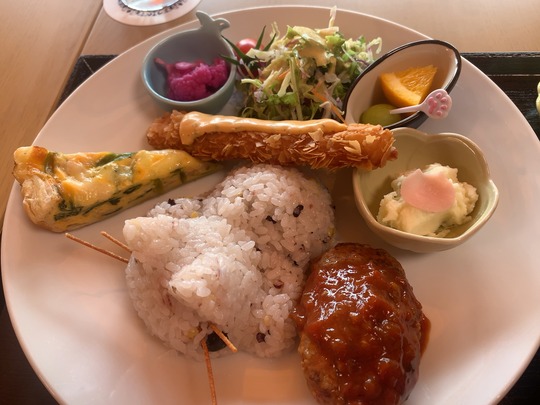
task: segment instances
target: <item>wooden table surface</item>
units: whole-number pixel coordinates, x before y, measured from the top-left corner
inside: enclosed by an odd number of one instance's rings
[[[24,2],[0,1],[0,15],[4,16],[0,29],[0,119],[0,226],[13,181],[11,174],[13,152],[17,147],[31,144],[55,108],[74,65],[80,55],[105,54],[119,54],[147,38],[177,25],[194,19],[194,11],[176,20],[165,24],[142,27],[124,25],[110,18],[103,9],[101,0],[70,1],[66,0],[28,0]],[[518,6],[511,0],[455,0],[446,2],[427,0],[405,2],[401,0],[334,0],[331,4],[343,9],[349,9],[385,18],[412,28],[429,36],[450,42],[463,52],[540,52],[540,0],[521,0]],[[261,2],[245,0],[202,0],[196,8],[213,14],[236,9],[261,6]],[[29,386],[26,392],[19,391],[20,403],[44,403],[45,391],[34,376],[36,385]],[[6,309],[2,307],[0,332],[5,343],[16,345]],[[329,7],[328,0],[292,1],[267,0],[264,5],[300,4]],[[14,371],[7,366],[0,366],[0,396],[6,389],[6,380],[11,384]],[[13,361],[26,362],[22,353],[11,353]],[[6,348],[0,347],[0,359],[4,358]]]

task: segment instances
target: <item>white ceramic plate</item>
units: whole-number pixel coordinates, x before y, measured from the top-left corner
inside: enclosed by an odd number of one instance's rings
[[[427,121],[420,129],[429,132],[455,132],[468,135],[484,150],[501,195],[499,207],[490,222],[466,244],[446,252],[422,255],[392,249],[368,231],[354,207],[350,171],[338,172],[333,188],[340,239],[364,242],[390,250],[402,263],[416,294],[432,322],[431,338],[421,364],[420,379],[410,398],[410,404],[480,404],[496,402],[518,378],[537,349],[540,335],[540,275],[535,247],[540,239],[540,217],[537,212],[540,195],[540,144],[527,122],[503,92],[467,61],[453,93],[454,107],[446,121]],[[14,187],[7,209],[2,238],[3,283],[9,312],[21,345],[40,378],[58,400],[65,403],[196,404],[210,402],[205,364],[188,361],[168,350],[146,333],[129,302],[123,276],[123,264],[30,224],[22,210],[18,187]],[[166,32],[122,54],[83,84],[55,113],[39,134],[34,144],[65,152],[109,150],[126,151],[145,148],[144,132],[150,122],[160,114],[141,82],[139,69],[144,55]],[[310,404],[314,402],[305,386],[297,354],[293,353],[277,360],[263,360],[240,354],[213,361],[218,398],[221,404]],[[224,14],[232,26],[225,35],[232,39],[257,36],[263,26],[272,23],[325,27],[328,21],[328,9],[304,7],[281,7],[246,10]],[[338,12],[337,22],[346,36],[383,37],[385,51],[410,40],[425,38],[421,34],[387,21],[351,12]],[[144,214],[158,198],[111,219],[75,232],[78,236],[115,250],[99,233],[103,229],[120,238],[124,219]],[[191,195],[211,187],[220,177],[215,175],[179,189],[178,194]],[[193,23],[173,30],[193,28]]]

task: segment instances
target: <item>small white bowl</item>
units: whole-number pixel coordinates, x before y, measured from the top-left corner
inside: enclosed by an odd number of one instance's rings
[[[357,78],[349,90],[344,100],[345,122],[350,123],[359,122],[362,113],[375,104],[388,103],[385,98],[380,83],[379,76],[383,73],[401,71],[412,67],[432,65],[436,67],[437,71],[432,86],[432,90],[443,89],[449,93],[455,85],[460,75],[462,62],[459,51],[447,42],[432,39],[408,43],[392,50],[382,56],[366,68]],[[424,112],[416,112],[391,125],[384,127],[390,129],[401,127],[409,127],[416,128],[428,118]]]
[[[356,169],[353,173],[353,187],[357,207],[369,228],[386,242],[401,249],[424,253],[451,249],[463,243],[476,233],[489,219],[495,211],[499,198],[498,190],[491,178],[488,165],[482,151],[474,142],[462,135],[451,133],[429,134],[410,128],[393,129],[398,156],[396,160],[388,162],[384,167],[371,171]],[[479,198],[473,211],[469,222],[453,228],[446,237],[435,237],[415,235],[391,228],[379,223],[376,219],[382,197],[392,191],[391,183],[398,175],[410,170],[424,167],[433,163],[438,163],[458,169],[458,179],[463,182],[467,182],[476,188]]]
[[[224,19],[213,19],[204,12],[198,11],[196,14],[201,24],[200,28],[176,33],[164,39],[154,46],[144,58],[142,69],[142,79],[150,94],[164,110],[197,111],[213,114],[219,112],[228,102],[234,91],[236,79],[236,65],[226,62],[229,68],[229,76],[224,85],[211,95],[203,99],[192,101],[181,101],[173,100],[167,97],[167,74],[164,68],[155,63],[156,57],[168,63],[202,61],[208,64],[212,64],[215,58],[225,56],[234,59],[235,55],[231,47],[221,36],[221,31],[231,25]]]

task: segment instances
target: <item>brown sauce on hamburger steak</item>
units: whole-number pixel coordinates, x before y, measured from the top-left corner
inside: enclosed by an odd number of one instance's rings
[[[400,263],[384,250],[353,243],[342,243],[331,249],[311,264],[311,269],[300,301],[292,315],[297,325],[300,336],[299,350],[308,387],[320,404],[398,404],[406,400],[418,378],[420,358],[427,341],[429,322],[423,313],[421,305],[414,295]]]

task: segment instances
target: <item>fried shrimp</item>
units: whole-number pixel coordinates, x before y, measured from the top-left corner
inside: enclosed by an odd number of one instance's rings
[[[185,113],[174,111],[155,120],[147,130],[147,138],[150,145],[158,149],[170,148],[183,150],[198,158],[219,161],[245,159],[258,163],[307,166],[315,169],[320,168],[335,169],[347,167],[358,167],[369,170],[384,166],[386,161],[395,159],[397,155],[392,132],[377,125],[361,124],[343,124],[331,119],[326,119],[303,121],[270,121],[229,116],[209,115],[196,112]]]

